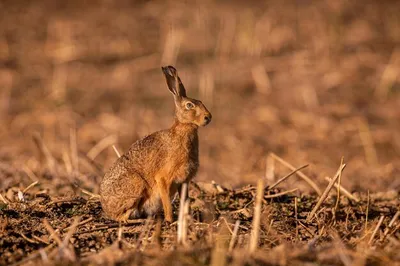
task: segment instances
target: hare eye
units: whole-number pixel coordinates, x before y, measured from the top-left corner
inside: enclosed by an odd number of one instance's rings
[[[190,102],[187,102],[185,105],[186,109],[190,110],[190,109],[194,108],[194,104]]]

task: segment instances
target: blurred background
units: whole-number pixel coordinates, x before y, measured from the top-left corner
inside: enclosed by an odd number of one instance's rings
[[[325,177],[335,174],[343,155],[348,164],[341,182],[352,191],[400,189],[400,5],[398,1],[294,1],[215,1],[211,0],[193,1],[57,1],[49,0],[37,1],[1,0],[0,8],[0,189],[18,185],[24,187],[37,180],[46,188],[61,194],[72,193],[78,186],[96,193],[103,174],[117,158],[112,145],[124,153],[135,140],[155,131],[169,127],[173,120],[173,102],[159,67],[166,64],[176,66],[190,97],[201,99],[213,114],[212,124],[199,130],[201,167],[196,180],[214,181],[228,187],[252,184],[260,177],[266,177],[269,183],[291,171],[267,157],[271,151],[297,167],[309,163],[309,167],[303,171],[321,187],[326,185]],[[303,192],[311,189],[296,177],[284,183],[288,188],[299,187]]]

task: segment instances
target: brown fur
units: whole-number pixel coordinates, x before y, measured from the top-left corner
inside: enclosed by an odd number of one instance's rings
[[[126,153],[118,159],[105,175],[100,186],[101,203],[104,211],[110,218],[120,221],[126,221],[131,215],[136,217],[142,213],[153,215],[159,212],[162,206],[166,220],[171,222],[173,218],[171,200],[180,185],[184,182],[188,182],[196,175],[199,165],[198,155],[199,151],[198,134],[198,127],[207,125],[211,120],[211,114],[200,101],[186,97],[186,91],[176,71],[172,66],[162,68],[169,89],[174,96],[175,106],[175,121],[171,128],[153,133],[134,143]]]

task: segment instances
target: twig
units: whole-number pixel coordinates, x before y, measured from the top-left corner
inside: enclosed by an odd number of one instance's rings
[[[162,227],[161,229],[161,219],[157,219],[157,222],[155,228],[154,234],[154,238],[156,242],[157,248],[159,248],[159,250],[162,246],[162,242],[161,231]]]
[[[96,227],[96,228],[85,231],[80,231],[82,232],[75,233],[75,235],[80,234],[78,235],[83,234],[95,232],[101,230],[105,230],[110,229],[119,228],[119,223],[115,223],[111,224],[101,224]],[[146,219],[137,219],[135,220],[127,220],[125,224],[124,222],[124,226],[127,227],[133,225],[142,224],[146,222],[148,220]]]
[[[267,188],[270,190],[271,190],[287,179],[287,178],[291,176],[297,172],[309,166],[308,165],[307,163],[306,165],[304,165],[294,170],[290,173],[280,179],[272,185]]]
[[[5,198],[3,197],[1,193],[0,194],[0,200],[3,201],[4,204],[9,204],[9,201]]]
[[[148,236],[151,230],[152,226],[154,222],[154,220],[149,218],[145,220],[147,221],[146,222],[144,226],[145,227],[144,229],[139,236],[137,240],[136,247],[136,248],[138,251],[140,247],[143,246],[143,251],[146,247],[148,245],[143,243],[147,243],[148,239],[149,239]],[[139,241],[142,240],[142,242]],[[143,241],[146,240],[146,242]]]
[[[222,186],[218,184],[213,180],[211,182],[214,187],[215,187],[218,192],[218,193],[222,193],[226,191],[225,190]]]
[[[19,233],[22,237],[24,239],[30,243],[34,244],[38,244],[39,243],[34,240],[29,238],[24,234],[22,233]]]
[[[69,250],[68,245],[70,239],[79,225],[79,223],[80,217],[75,217],[74,220],[73,224],[70,226],[68,231],[62,243],[62,246],[60,247],[60,251],[63,255],[65,248],[68,252],[68,253],[72,260],[75,260],[76,258],[74,253],[73,250]]]
[[[302,223],[303,222],[298,221],[299,225],[303,227],[310,235],[312,238],[314,235],[314,234],[307,226]]]
[[[253,79],[257,89],[259,93],[267,94],[271,92],[271,83],[267,73],[263,64],[259,62],[259,64],[253,67],[252,66],[251,72]]]
[[[340,199],[340,195],[341,181],[342,171],[340,171],[340,172],[337,183],[336,182],[333,184],[337,184],[336,189],[337,187],[337,197],[334,209],[335,214],[339,206]],[[344,156],[343,158],[342,156],[340,165],[343,165]]]
[[[318,195],[321,195],[322,193],[318,186],[313,182],[310,178],[300,171],[295,172],[304,180],[316,191]],[[293,171],[297,169],[296,168],[284,160],[280,157],[273,153],[270,153],[270,157],[271,156],[276,160],[278,161],[283,165]]]
[[[178,244],[185,244],[183,243],[185,236],[183,236],[184,230],[184,219],[185,219],[184,215],[184,211],[186,199],[187,188],[187,184],[186,182],[182,184],[180,201],[179,214],[178,221],[178,225],[177,238]]]
[[[370,193],[368,189],[367,192],[367,204],[366,211],[365,226],[365,230],[367,230],[368,222],[369,209],[370,201]]]
[[[39,252],[43,262],[46,264],[50,263],[49,262],[49,260],[47,254],[44,249],[40,249]]]
[[[185,246],[187,244],[188,226],[188,219],[189,213],[190,201],[188,200],[186,200],[184,206],[183,220],[182,233],[182,242]]]
[[[78,223],[77,226],[80,226],[85,224],[93,220],[93,217],[91,217],[87,219]],[[72,225],[68,227],[63,229],[63,231],[66,231],[72,228],[73,225]]]
[[[262,200],[264,192],[264,188],[263,179],[259,179],[257,186],[257,191],[255,204],[253,221],[252,225],[252,229],[250,239],[249,251],[252,253],[253,252],[257,249],[259,240],[259,234],[260,220],[261,214]]]
[[[121,242],[122,238],[123,229],[124,229],[121,225],[121,223],[119,223],[118,236],[117,241],[120,242]]]
[[[237,220],[235,223],[234,229],[232,235],[229,246],[229,252],[232,252],[235,244],[236,242],[236,240],[240,224],[240,220]]]
[[[296,233],[295,238],[297,242],[298,234],[298,210],[297,201],[297,197],[295,197],[294,200],[295,215],[296,227]]]
[[[117,141],[117,137],[114,135],[110,135],[102,139],[95,145],[91,148],[87,154],[88,157],[92,160],[93,160],[104,150],[111,145],[112,145]]]
[[[335,240],[334,242],[334,246],[337,250],[339,257],[343,264],[343,265],[348,266],[353,265],[351,260],[347,254],[343,251],[346,251],[346,249],[341,240],[341,239],[339,235],[336,231],[333,231],[332,233]]]
[[[356,202],[358,202],[361,200],[359,199],[353,195],[345,188],[341,185],[340,186],[340,191],[346,196],[350,199]],[[332,179],[328,177],[327,177],[325,177],[325,181],[326,179],[329,183]],[[338,188],[339,185],[336,183],[334,184],[335,188]]]
[[[232,236],[233,232],[230,227],[230,225],[226,219],[225,217],[221,217],[221,221],[222,219],[224,221],[227,228],[231,234]]]
[[[76,130],[75,128],[71,128],[70,131],[70,148],[71,158],[73,170],[75,173],[79,173],[79,159],[78,154],[77,141]]]
[[[36,239],[38,241],[47,245],[51,244],[47,241],[46,241],[39,237],[33,234],[32,233],[32,238]]]
[[[88,191],[89,190],[81,189],[81,192],[88,195],[92,198],[100,198],[100,195],[98,194],[93,193]]]
[[[341,164],[335,176],[330,182],[326,188],[324,192],[319,199],[317,203],[313,209],[309,214],[306,220],[308,222],[312,219],[320,206],[325,200],[327,197],[334,184],[337,180],[341,174],[344,169],[346,165],[347,164]]]
[[[384,239],[387,236],[390,230],[393,226],[395,222],[396,222],[400,215],[400,211],[397,211],[395,215],[393,217],[389,223],[387,228],[385,229],[384,234]]]
[[[375,228],[368,243],[370,245],[371,245],[375,236],[379,229],[382,224],[385,217],[386,216],[382,215],[379,220],[378,223]]]
[[[59,255],[64,256],[71,261],[75,261],[76,260],[76,256],[73,250],[68,249],[65,249],[69,240],[73,233],[72,229],[68,232],[66,237],[63,242],[60,238],[58,234],[52,227],[47,220],[48,219],[44,219],[43,223],[45,227],[50,234],[50,238],[52,238],[57,242],[59,249]],[[75,223],[77,224],[76,220],[75,218],[74,225]],[[76,228],[76,226],[75,225],[74,227],[70,229]],[[72,231],[71,233],[69,232]]]
[[[266,161],[265,177],[268,182],[273,182],[275,179],[275,173],[274,175],[275,167],[275,161],[271,156],[267,156]]]
[[[62,242],[56,231],[55,231],[49,223],[47,219],[44,219],[43,223],[46,229],[50,234],[49,238],[53,238],[57,243],[60,246],[62,246]]]
[[[45,158],[49,169],[53,174],[56,173],[56,161],[47,147],[44,143],[42,138],[41,137],[38,133],[36,133],[32,135],[33,139],[33,140],[36,145],[41,153]]]
[[[400,51],[397,47],[392,53],[390,59],[383,72],[380,78],[378,86],[375,88],[374,93],[375,97],[376,97],[381,100],[386,100],[387,98],[391,88],[392,88],[393,84],[395,84],[398,79],[398,62],[400,58]]]
[[[364,118],[358,118],[356,122],[358,126],[360,138],[363,146],[367,162],[370,165],[377,165],[378,163],[378,159],[376,150],[374,144],[373,140],[368,123]]]
[[[34,174],[32,170],[24,164],[23,163],[22,168],[23,170],[31,180],[32,181],[37,181],[38,179],[38,177]]]
[[[298,190],[298,188],[295,188],[295,189],[284,191],[276,194],[270,195],[266,195],[262,198],[266,199],[269,199],[279,197],[284,195],[289,194]]]
[[[115,145],[112,145],[112,147],[118,158],[122,157],[121,156]]]
[[[69,152],[68,154],[68,150],[64,149],[63,148],[62,157],[66,171],[67,171],[68,175],[71,175],[73,171],[72,163],[70,157]]]
[[[25,194],[29,189],[30,189],[39,183],[39,181],[36,181],[32,183],[21,192]]]

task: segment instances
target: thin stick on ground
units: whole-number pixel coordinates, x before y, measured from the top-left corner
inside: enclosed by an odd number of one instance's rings
[[[395,222],[396,222],[400,215],[400,210],[398,211],[397,211],[395,215],[393,217],[389,223],[387,228],[385,229],[384,234],[384,239],[388,234],[389,232],[392,228]]]
[[[62,248],[61,246],[60,251],[61,251],[69,246],[68,245],[70,239],[76,230],[79,225],[80,219],[80,217],[76,217],[74,220],[72,225],[70,226],[68,231],[62,243]]]
[[[298,188],[295,188],[295,189],[284,191],[276,194],[270,195],[266,195],[262,198],[266,199],[269,199],[278,197],[288,194],[292,193],[298,190]]]
[[[52,227],[46,218],[43,222],[43,223],[45,227],[50,234],[50,237],[54,239],[57,243],[59,248],[59,253],[62,257],[63,256],[71,261],[75,261],[76,259],[75,252],[74,254],[73,250],[68,249],[66,244],[67,244],[71,236],[72,236],[79,221],[75,220],[74,225],[76,225],[72,227],[67,234],[66,238],[64,238],[68,241],[63,242],[60,238],[58,234]],[[70,236],[68,235],[71,234]]]
[[[298,175],[305,181],[316,191],[318,195],[321,195],[322,193],[320,189],[310,178],[300,171],[297,171],[296,174]],[[286,167],[293,171],[297,169],[289,163],[284,160],[280,157],[273,153],[270,153],[271,158],[272,157]]]
[[[27,175],[33,182],[38,180],[38,177],[34,174],[32,170],[24,164],[22,166],[23,171],[27,174]]]
[[[93,160],[104,150],[108,147],[112,145],[117,142],[117,136],[115,135],[110,135],[102,139],[95,145],[91,148],[87,154],[87,158],[88,157],[92,160]]]
[[[184,230],[184,228],[183,228],[185,224],[184,221],[185,217],[184,216],[184,211],[186,199],[187,187],[187,183],[183,183],[182,185],[180,199],[179,216],[178,221],[178,225],[177,238],[178,244],[183,244],[184,239],[185,237],[183,236]]]
[[[119,159],[121,156],[121,155],[119,151],[118,150],[115,145],[112,145],[112,147],[114,151],[118,157]]]
[[[102,230],[105,230],[119,228],[119,223],[115,223],[111,224],[98,225],[93,229],[88,230],[75,233],[75,235],[78,235],[91,233]],[[140,224],[142,225],[147,222],[147,219],[138,219],[134,220],[127,220],[124,224],[124,226],[125,228],[131,226]]]
[[[78,154],[76,130],[75,128],[71,128],[70,131],[70,147],[71,159],[73,170],[75,173],[79,173],[79,159]]]
[[[342,171],[340,171],[337,183],[336,182],[333,184],[337,184],[336,189],[337,187],[337,197],[334,209],[335,211],[336,212],[339,206],[340,200],[340,195],[341,181]],[[343,165],[343,161],[344,159],[342,156],[340,165]]]
[[[252,253],[253,252],[257,249],[259,240],[259,236],[260,222],[261,214],[262,202],[264,191],[264,187],[263,180],[259,179],[257,186],[257,191],[255,204],[254,211],[253,221],[252,225],[252,229],[250,239],[249,251]]]
[[[297,240],[298,238],[298,212],[297,201],[297,197],[295,197],[294,200],[295,216],[296,226],[295,230],[296,229],[295,239]]]
[[[369,207],[370,203],[370,193],[368,189],[367,191],[367,204],[365,218],[365,230],[367,230],[368,224]]]
[[[90,196],[90,198],[94,198],[99,199],[100,197],[100,195],[98,194],[96,194],[84,189],[81,189],[81,192],[85,194]]]
[[[184,206],[183,214],[182,227],[182,244],[186,245],[187,244],[188,228],[188,223],[189,209],[190,201],[188,200],[186,200]]]
[[[5,198],[3,197],[1,193],[0,194],[0,200],[5,204],[9,204],[9,201]]]
[[[139,250],[142,246],[142,249],[140,250],[144,251],[147,245],[147,243],[149,239],[149,234],[151,231],[152,225],[153,227],[154,220],[150,218],[147,218],[144,227],[144,229],[139,236],[136,242],[136,249]],[[119,227],[120,229],[120,226]]]
[[[236,242],[237,237],[240,224],[240,220],[237,220],[235,223],[234,229],[232,235],[229,246],[229,252],[232,252]]]
[[[117,236],[118,234],[117,241],[120,242],[121,242],[122,238],[123,229],[124,229],[121,223],[119,223],[118,233]]]
[[[274,175],[275,169],[275,161],[271,156],[267,156],[266,161],[265,177],[268,182],[273,182],[275,179],[275,173]]]
[[[350,199],[356,202],[358,202],[361,200],[359,199],[352,194],[345,188],[341,185],[340,186],[340,191],[346,196]],[[326,179],[329,183],[332,179],[328,177],[327,177],[325,177],[325,181]],[[339,185],[336,182],[334,185],[335,188],[338,188]]]
[[[288,178],[293,175],[297,172],[309,166],[307,163],[306,165],[304,165],[294,170],[285,176],[280,179],[272,185],[267,188],[270,190],[271,190],[277,186]]]
[[[80,226],[85,224],[93,220],[93,217],[91,217],[78,223],[77,226]],[[62,230],[62,231],[66,231],[71,229],[73,225],[72,225],[68,227]]]
[[[314,216],[321,205],[325,200],[328,196],[328,195],[334,184],[337,180],[341,174],[344,169],[346,165],[347,164],[341,164],[335,176],[330,182],[326,188],[324,192],[319,199],[317,203],[313,209],[309,214],[307,217],[306,221],[309,222]]]
[[[375,228],[368,243],[370,245],[371,245],[375,237],[375,236],[379,229],[382,224],[385,217],[385,216],[382,215],[379,220],[378,223]]]
[[[62,242],[58,234],[52,227],[48,221],[47,219],[44,219],[43,223],[46,229],[50,234],[49,238],[53,238],[56,241],[59,246],[62,246]]]
[[[30,189],[39,183],[39,181],[36,181],[32,183],[21,192],[25,193]]]
[[[374,143],[370,129],[368,123],[365,118],[359,118],[356,120],[358,127],[359,131],[359,135],[364,149],[366,159],[368,164],[371,165],[377,165],[378,163],[378,158]]]
[[[33,139],[33,140],[41,154],[43,155],[46,161],[47,165],[49,169],[53,174],[56,173],[56,161],[55,159],[41,137],[38,133],[36,133],[32,135]]]
[[[155,243],[158,249],[160,249],[162,247],[162,243],[161,230],[162,230],[161,219],[157,219],[153,236],[154,236]]]

